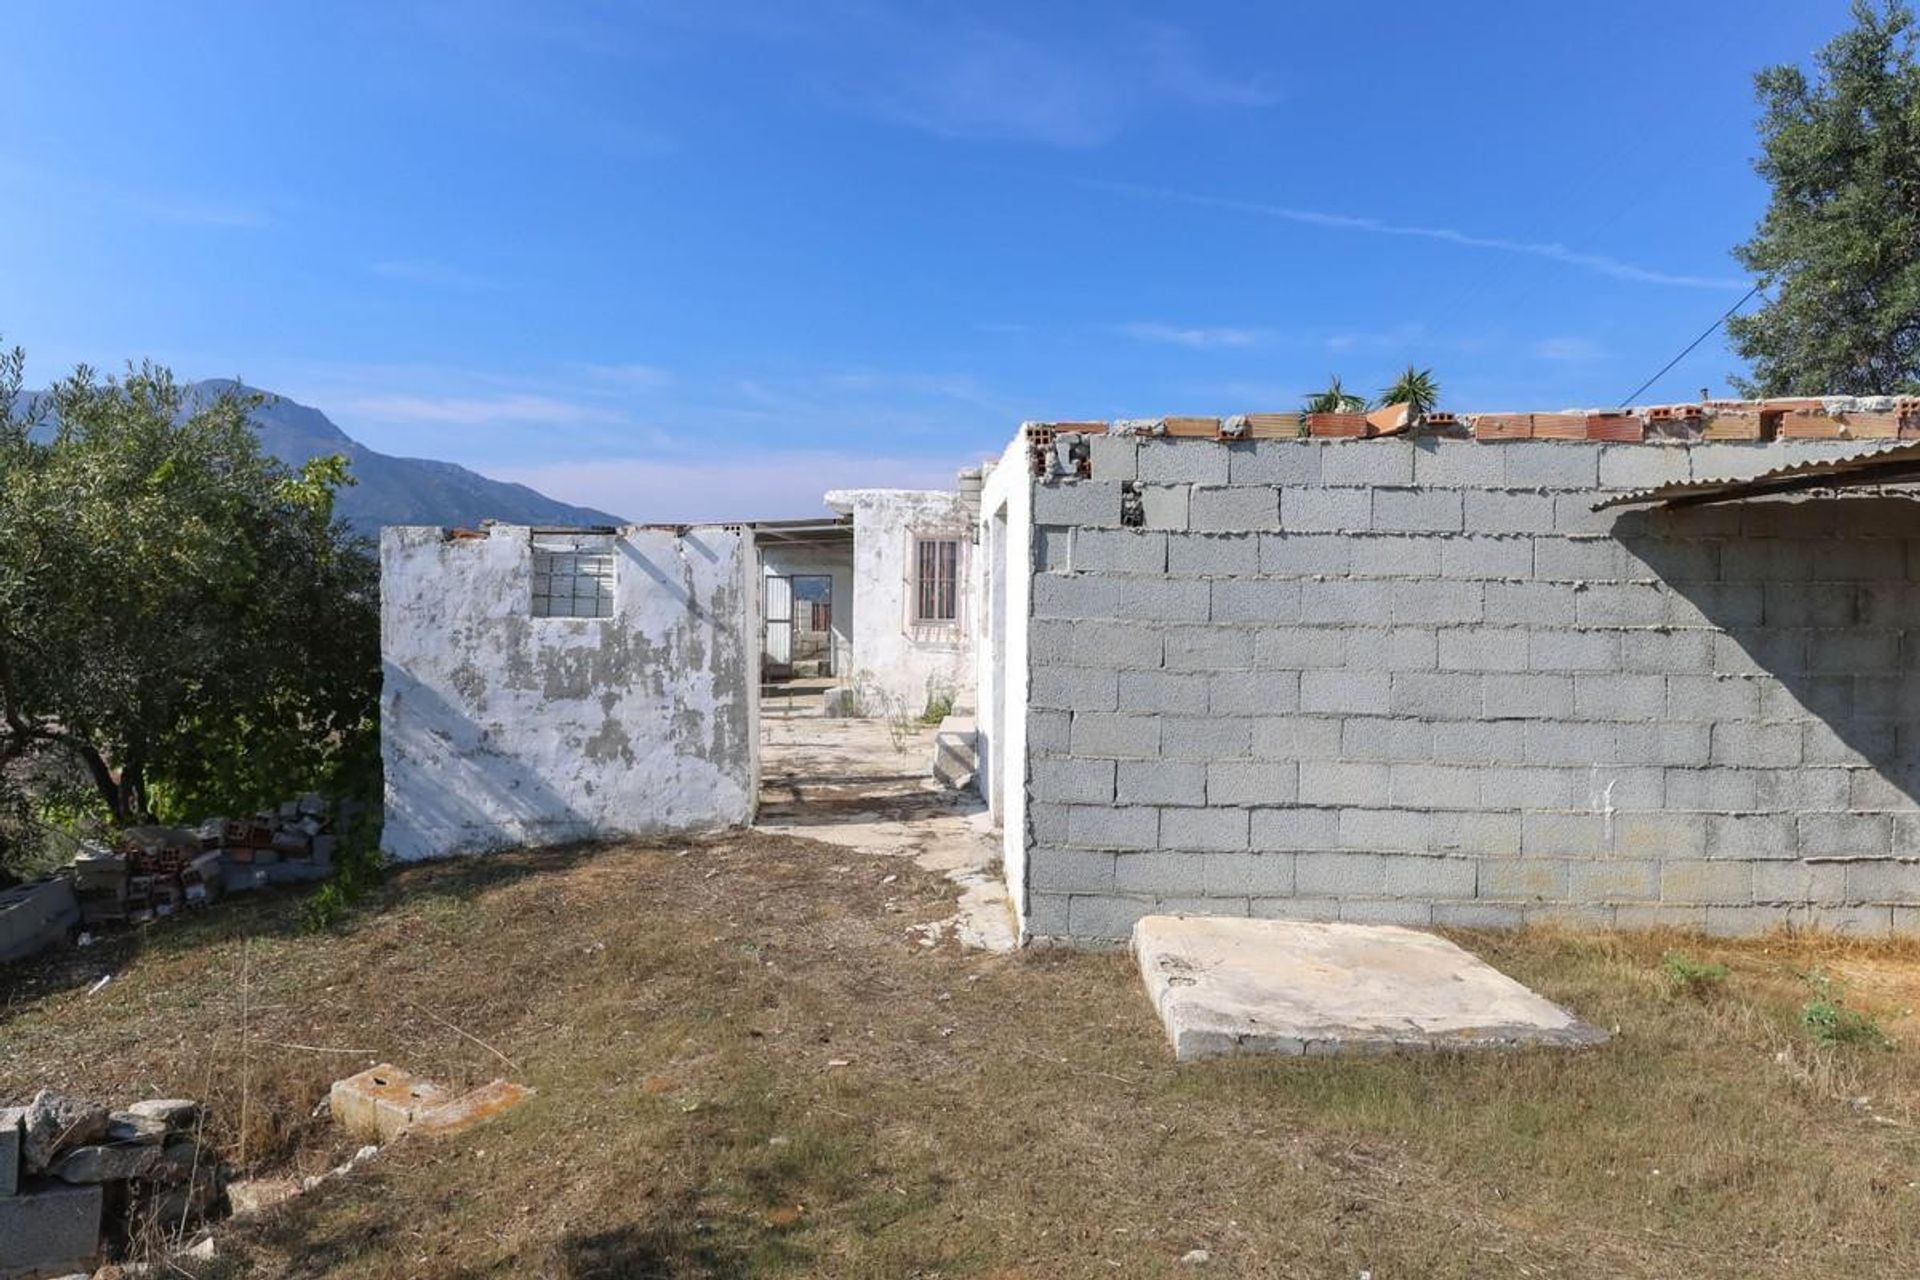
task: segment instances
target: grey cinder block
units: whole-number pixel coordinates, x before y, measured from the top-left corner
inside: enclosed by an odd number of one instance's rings
[[[1233,532],[1259,532],[1276,530],[1280,523],[1280,492],[1277,488],[1261,486],[1224,486],[1195,485],[1191,491],[1189,507],[1189,528],[1198,531]]]
[[[1222,579],[1211,582],[1210,618],[1217,623],[1293,622],[1300,620],[1303,584],[1295,581],[1264,579]],[[1209,584],[1194,583],[1203,587]]]
[[[98,1184],[74,1185],[52,1182],[40,1184],[26,1193],[0,1198],[0,1275],[49,1276],[91,1271],[97,1262],[105,1188]]]
[[[1071,479],[1041,483],[1034,487],[1033,518],[1035,525],[1074,526],[1119,526],[1121,495],[1119,481]]]
[[[1137,455],[1138,477],[1143,482],[1157,484],[1187,484],[1226,485],[1229,481],[1229,453],[1227,447],[1215,442],[1181,439],[1147,439],[1139,444]]]
[[[1296,883],[1300,894],[1345,899],[1432,897],[1471,898],[1474,894],[1476,864],[1469,859],[1355,852],[1303,852],[1296,858]]]
[[[1579,442],[1515,442],[1502,445],[1497,449],[1505,461],[1505,484],[1514,489],[1591,490],[1598,485],[1598,457],[1595,449]]]
[[[1069,808],[1068,835],[1072,846],[1085,849],[1150,849],[1158,846],[1158,811],[1150,807],[1075,806]]]
[[[1247,809],[1222,807],[1170,808],[1160,810],[1160,841],[1165,848],[1210,851],[1247,850],[1249,841],[1249,813]]]
[[[1073,716],[1070,738],[1072,752],[1076,755],[1124,758],[1151,758],[1159,752],[1161,723],[1157,716],[1131,713],[1077,713]]]
[[[1205,581],[1164,578],[1141,577],[1116,579],[1115,616],[1125,620],[1176,622],[1190,622],[1208,617],[1209,586]]]
[[[1188,526],[1190,485],[1143,485],[1139,492],[1144,527],[1151,530],[1165,530],[1184,531]]]
[[[1274,576],[1342,575],[1348,573],[1351,562],[1352,540],[1341,534],[1288,532],[1277,534],[1264,534],[1259,537],[1259,571]]]
[[[1250,534],[1185,533],[1171,535],[1166,548],[1166,571],[1176,577],[1250,576],[1260,572],[1258,539]]]
[[[1167,533],[1147,530],[1078,528],[1074,531],[1071,567],[1078,572],[1105,572],[1129,574],[1160,574],[1166,572],[1168,566]]]
[[[1138,443],[1136,438],[1099,434],[1088,437],[1092,477],[1097,481],[1110,481],[1125,482],[1137,479],[1138,471],[1137,463]]]
[[[1321,458],[1327,447],[1319,441],[1308,439],[1251,441],[1228,445],[1225,450],[1229,460],[1228,483],[1315,487],[1322,483]]]
[[[1391,674],[1383,671],[1317,669],[1301,672],[1300,705],[1303,710],[1341,714],[1388,714],[1391,709]]]
[[[1290,532],[1358,532],[1370,529],[1372,506],[1370,491],[1365,489],[1326,489],[1288,487],[1281,489],[1281,527]]]
[[[1505,476],[1505,462],[1500,448],[1488,447],[1475,441],[1429,438],[1417,442],[1414,448],[1413,483],[1424,488],[1464,488],[1472,490],[1497,489],[1503,487]]]
[[[1133,712],[1161,712],[1181,714],[1205,714],[1209,705],[1209,686],[1207,673],[1158,671],[1128,671],[1119,673],[1117,681],[1118,710]]]
[[[1488,490],[1466,490],[1463,501],[1464,530],[1471,533],[1497,535],[1546,534],[1555,531],[1554,502],[1551,496],[1537,493]],[[1476,446],[1497,459],[1501,449]]]
[[[1457,490],[1386,489],[1374,489],[1371,514],[1372,528],[1378,532],[1457,533],[1464,529],[1463,498]]]
[[[1441,573],[1441,543],[1433,538],[1403,535],[1351,537],[1351,573],[1357,577],[1438,577]]]
[[[1029,778],[1034,789],[1054,801],[1069,803],[1112,803],[1115,798],[1116,763],[1110,760],[1036,758],[1031,763]]]
[[[1321,483],[1330,486],[1411,486],[1414,482],[1414,449],[1406,442],[1395,440],[1344,440],[1327,445],[1320,456]]]
[[[1197,806],[1207,803],[1206,783],[1208,766],[1202,762],[1162,761],[1127,762],[1120,763],[1118,775],[1118,799],[1122,804],[1159,806],[1168,805]]]
[[[1251,807],[1294,803],[1298,796],[1298,765],[1292,761],[1258,760],[1217,760],[1206,765],[1205,802],[1215,805]]]
[[[1390,803],[1390,766],[1378,763],[1302,760],[1299,766],[1299,795],[1302,803],[1311,805],[1384,807]]]
[[[1246,631],[1207,626],[1172,627],[1165,632],[1163,644],[1166,669],[1177,671],[1200,671],[1222,669],[1243,669],[1253,663],[1254,636]]]
[[[1112,711],[1117,708],[1117,676],[1114,671],[1076,667],[1042,666],[1031,670],[1029,682],[1029,702],[1033,707],[1093,712]]]
[[[1329,850],[1337,847],[1337,808],[1281,808],[1252,810],[1250,822],[1250,844],[1255,851]]]

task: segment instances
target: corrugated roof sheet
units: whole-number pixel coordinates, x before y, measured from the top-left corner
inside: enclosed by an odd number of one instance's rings
[[[1920,480],[1920,440],[1779,467],[1751,477],[1681,481],[1658,487],[1615,495],[1593,504],[1594,511],[1621,506],[1659,504],[1670,507],[1700,505],[1823,488],[1846,488]]]

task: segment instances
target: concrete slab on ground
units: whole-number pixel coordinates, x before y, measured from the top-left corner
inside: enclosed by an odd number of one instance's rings
[[[1299,1055],[1376,1054],[1412,1050],[1594,1045],[1608,1037],[1451,942],[1429,933],[1402,927],[1213,917],[1147,916],[1135,924],[1133,946],[1145,984],[1180,1061],[1247,1051]]]

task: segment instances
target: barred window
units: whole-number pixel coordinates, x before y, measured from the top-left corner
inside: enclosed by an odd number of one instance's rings
[[[532,612],[534,617],[603,619],[613,617],[614,554],[612,539],[601,534],[538,538],[532,544]]]
[[[921,538],[916,540],[913,620],[917,623],[949,623],[958,621],[958,574],[959,542],[949,538]]]

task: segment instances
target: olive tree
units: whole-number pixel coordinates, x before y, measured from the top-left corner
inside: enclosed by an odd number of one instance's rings
[[[23,356],[17,349],[0,355],[0,784],[18,795],[66,767],[88,784],[99,815],[114,824],[254,807],[304,788],[365,786],[377,768],[377,569],[367,550],[333,514],[334,493],[349,480],[344,459],[328,455],[291,469],[263,452],[249,416],[255,404],[236,393],[195,405],[167,370],[147,363],[107,379],[84,367],[39,397],[22,393]]]

